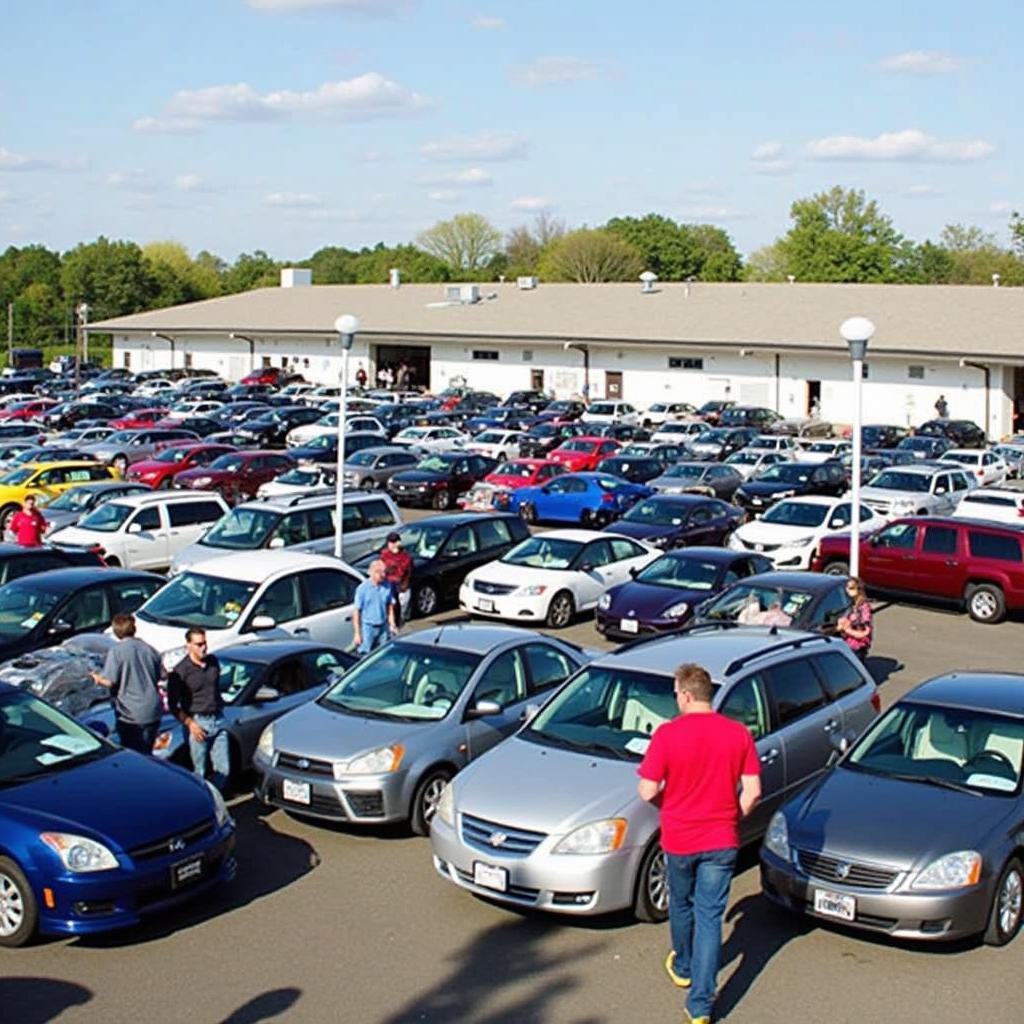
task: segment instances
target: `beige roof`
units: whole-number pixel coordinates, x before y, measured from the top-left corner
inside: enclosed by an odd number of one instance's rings
[[[572,340],[622,343],[690,344],[729,343],[781,349],[846,349],[838,334],[839,323],[852,315],[868,316],[877,326],[870,351],[913,355],[960,356],[1024,362],[1024,289],[958,286],[908,286],[816,284],[658,284],[655,294],[643,294],[639,284],[542,284],[535,290],[519,290],[512,284],[480,284],[480,303],[431,307],[444,301],[444,285],[404,285],[396,291],[385,285],[329,285],[287,288],[270,288],[93,323],[89,331],[121,333],[226,334],[232,331],[257,336],[332,335],[334,319],[342,312],[358,315],[363,333],[386,337],[522,339],[540,343]]]

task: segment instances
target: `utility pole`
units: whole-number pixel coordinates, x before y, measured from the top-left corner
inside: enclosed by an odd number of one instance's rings
[[[14,312],[14,306],[13,302],[9,302],[7,307],[8,319],[8,365],[13,365],[13,334]]]
[[[88,334],[86,330],[90,308],[84,300],[78,307],[82,333],[83,360],[88,363]]]

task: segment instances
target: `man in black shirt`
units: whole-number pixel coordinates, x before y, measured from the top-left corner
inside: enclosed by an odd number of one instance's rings
[[[207,653],[206,632],[199,628],[190,628],[186,634],[186,655],[171,672],[168,679],[168,704],[170,712],[176,716],[185,728],[194,770],[201,778],[205,778],[208,761],[212,764],[213,773],[212,782],[220,791],[225,788],[230,771],[228,733],[224,731],[223,704],[219,687],[220,666],[216,656]]]

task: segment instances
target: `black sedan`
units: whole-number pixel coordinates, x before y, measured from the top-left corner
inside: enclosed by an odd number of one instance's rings
[[[445,452],[430,455],[422,459],[414,468],[400,471],[392,475],[387,484],[387,490],[398,504],[432,507],[440,511],[445,511],[453,507],[457,498],[468,491],[474,484],[493,471],[498,465],[497,460],[480,455],[458,452]]]
[[[586,428],[577,422],[564,423],[556,421],[536,424],[519,440],[519,455],[523,458],[547,458],[548,454],[568,439],[587,434]]]
[[[294,428],[312,423],[322,418],[322,410],[309,406],[291,406],[268,410],[262,417],[250,419],[235,426],[234,432],[246,440],[246,444],[261,448],[284,447],[287,433]]]
[[[649,457],[622,455],[616,455],[602,460],[596,467],[596,471],[616,476],[633,483],[642,484],[661,475],[665,470],[665,463],[657,458]]]
[[[733,499],[736,504],[753,514],[757,514],[783,498],[813,494],[839,496],[845,493],[848,488],[847,472],[839,461],[823,463],[806,463],[794,462],[780,463],[770,467],[754,479],[746,482],[736,491]]]
[[[107,421],[115,418],[119,415],[120,407],[112,403],[88,401],[68,401],[52,408],[41,417],[42,422],[48,430],[58,431],[70,429],[84,419],[97,419]]]
[[[895,448],[904,437],[908,436],[909,432],[907,428],[894,425],[882,424],[870,424],[862,427],[861,434],[863,448],[869,449],[888,449]]]
[[[576,421],[586,412],[586,405],[582,401],[574,400],[556,400],[544,406],[538,414],[538,419],[545,422],[553,420]]]
[[[25,576],[60,568],[82,566],[101,568],[105,564],[100,556],[94,551],[83,548],[56,548],[47,546],[31,547],[2,543],[0,547],[0,585],[7,583]]]
[[[587,423],[587,436],[594,437],[607,437],[621,442],[646,441],[651,438],[651,431],[645,427],[622,423]]]
[[[637,503],[621,518],[611,525],[604,527],[606,531],[643,540],[659,548],[670,548],[694,545],[724,545],[729,536],[744,520],[743,510],[717,499],[697,494],[653,495]]]
[[[955,448],[983,448],[987,443],[985,432],[971,420],[937,419],[926,422],[916,429],[916,435],[947,438]]]

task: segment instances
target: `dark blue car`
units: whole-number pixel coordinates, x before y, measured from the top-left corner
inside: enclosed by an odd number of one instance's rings
[[[233,857],[235,825],[220,795],[211,786],[182,769],[114,746],[26,691],[0,684],[0,946],[22,946],[38,934],[88,934],[135,924],[146,914],[159,912],[231,879],[237,868]]]
[[[548,522],[578,523],[588,526],[603,526],[617,519],[638,501],[649,496],[653,492],[648,487],[632,483],[606,473],[583,472],[560,475],[542,485],[513,490],[508,497],[508,511],[517,511],[529,522],[543,521]]]
[[[730,535],[744,520],[745,514],[741,509],[715,498],[697,494],[662,495],[655,494],[636,504],[615,524],[606,528],[619,534],[640,539],[664,549],[694,545],[724,545]]]

